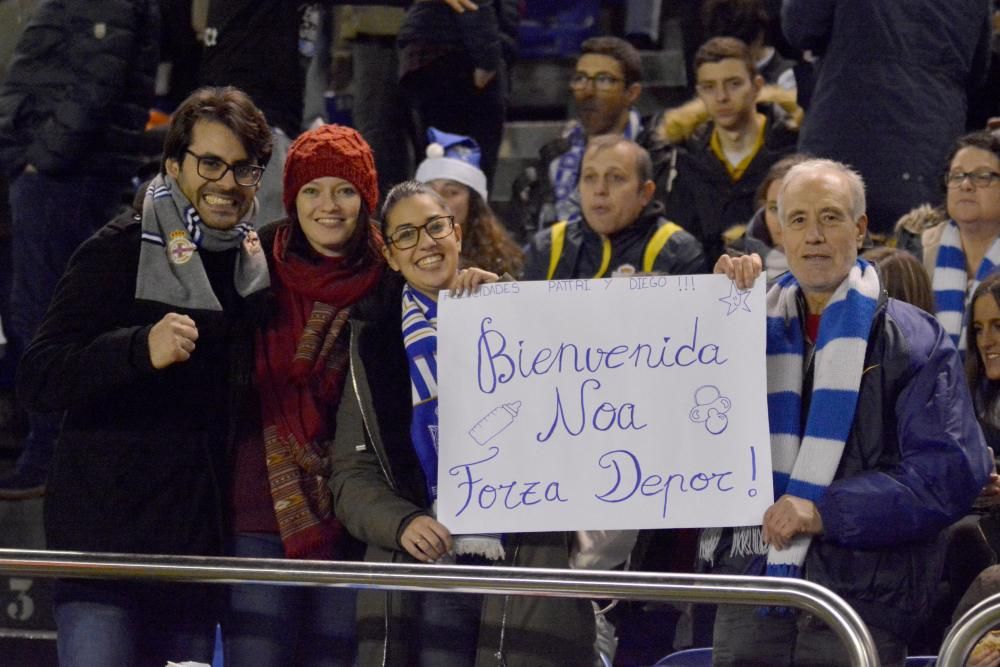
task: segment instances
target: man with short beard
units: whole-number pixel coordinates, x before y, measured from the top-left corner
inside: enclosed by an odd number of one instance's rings
[[[668,146],[653,137],[651,120],[642,118],[634,106],[642,91],[642,77],[640,55],[630,43],[616,37],[603,36],[588,39],[581,45],[581,53],[569,82],[569,88],[573,95],[577,118],[569,122],[560,138],[541,147],[539,164],[531,167],[515,181],[513,198],[518,208],[519,224],[526,230],[543,229],[558,221],[577,222],[581,218],[579,194],[577,187],[584,150],[589,138],[606,134],[620,135],[641,145],[650,153],[654,166],[654,181],[659,183],[669,155]]]
[[[141,209],[121,214],[88,239],[73,256],[57,288],[51,306],[20,364],[17,391],[30,410],[66,413],[52,463],[44,510],[47,547],[59,550],[152,554],[222,555],[224,545],[227,454],[238,426],[252,423],[257,407],[247,398],[252,370],[252,333],[269,280],[266,260],[252,227],[257,187],[271,152],[271,133],[264,116],[244,93],[234,88],[205,88],[194,92],[175,112],[165,138],[161,172],[142,193]],[[60,664],[87,667],[212,660],[220,590],[205,585],[116,581],[59,580],[54,594]]]

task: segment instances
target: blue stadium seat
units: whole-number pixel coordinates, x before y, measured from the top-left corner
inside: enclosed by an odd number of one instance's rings
[[[548,0],[525,3],[526,10],[519,27],[519,57],[523,59],[532,59],[552,57],[568,58],[578,56],[580,44],[587,38],[596,34],[600,0]]]

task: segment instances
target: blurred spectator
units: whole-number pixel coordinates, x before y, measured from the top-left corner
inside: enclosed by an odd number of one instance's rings
[[[786,90],[795,90],[794,62],[783,57],[770,42],[771,36],[770,31],[771,19],[765,6],[764,0],[705,0],[702,6],[702,20],[706,40],[713,37],[734,37],[746,43],[749,48],[758,72],[767,84],[774,84]]]
[[[202,47],[202,38],[209,0],[159,0],[162,18],[161,65],[158,74],[156,108],[167,113],[171,112],[198,86]]]
[[[991,15],[992,37],[990,43],[989,65],[986,79],[969,94],[969,108],[966,126],[967,130],[972,131],[988,127],[995,129],[989,122],[1000,115],[1000,0],[991,0]]]
[[[639,144],[619,135],[605,135],[591,139],[583,153],[580,181],[582,218],[574,222],[560,222],[538,232],[528,248],[523,279],[528,280],[545,280],[577,278],[594,278],[652,272],[668,275],[700,274],[706,270],[705,257],[699,242],[690,234],[663,217],[662,205],[654,199],[653,166],[648,154]]]
[[[18,371],[18,394],[30,410],[67,412],[52,464],[45,506],[45,542],[50,549],[145,554],[222,555],[226,524],[225,489],[235,428],[259,408],[248,401],[252,368],[252,331],[262,313],[262,300],[269,283],[267,264],[252,224],[254,194],[270,150],[271,132],[262,114],[242,92],[231,88],[198,90],[175,111],[164,145],[162,171],[141,194],[141,209],[123,212],[83,244],[73,257]],[[212,585],[120,581],[58,580],[54,594],[60,664],[87,667],[114,665],[162,665],[168,660],[212,661],[221,591]]]
[[[396,37],[406,16],[402,8],[347,6],[340,15],[342,21],[339,27],[342,38],[349,40],[352,61],[354,94],[354,125],[372,148],[378,174],[380,192],[386,192],[395,184],[411,178],[414,166],[413,125],[409,106],[399,86],[398,77],[399,63],[396,46]]]
[[[974,352],[966,355],[966,371],[978,418],[988,445],[992,447],[995,453],[1000,453],[1000,355],[1000,288],[1000,273],[994,273],[979,284],[970,301],[972,326],[967,330],[967,346]]]
[[[263,224],[283,217],[281,182],[285,156],[291,142],[301,131],[306,71],[313,54],[316,27],[311,21],[314,15],[309,5],[283,0],[209,0],[199,76],[201,85],[234,86],[246,92],[265,115],[273,131],[273,151],[257,195],[259,207],[257,218]]]
[[[921,203],[937,203],[941,195],[937,183],[941,163],[951,142],[965,131],[967,93],[980,83],[986,72],[991,32],[989,5],[985,2],[941,2],[937,0],[785,0],[782,9],[782,26],[792,45],[818,55],[815,89],[799,142],[800,151],[849,163],[863,175],[869,189],[869,232],[889,235],[899,217]]]
[[[707,41],[698,51],[695,58],[698,95],[708,111],[709,120],[698,126],[684,142],[677,158],[676,179],[667,199],[667,217],[697,236],[704,247],[709,262],[713,264],[723,252],[723,233],[732,226],[746,223],[755,212],[754,196],[761,181],[774,163],[794,150],[797,137],[797,125],[779,105],[757,102],[764,81],[757,73],[747,45],[736,38],[718,37]]]
[[[9,334],[25,347],[36,332],[70,256],[80,244],[113,216],[140,165],[141,136],[152,104],[160,34],[159,4],[153,0],[48,0],[39,4],[19,41],[0,93],[0,162],[9,181],[13,239],[13,278]],[[0,480],[0,499],[20,499],[43,494],[53,445],[59,429],[60,415],[29,412],[29,431],[14,472]]]
[[[519,16],[517,0],[478,0],[478,10],[457,12],[440,2],[417,2],[410,7],[398,36],[400,67],[399,72],[400,84],[409,98],[419,121],[418,136],[423,137],[429,127],[473,137],[482,149],[482,168],[490,185],[495,171],[506,113],[506,100],[509,89],[509,69],[515,56]]]
[[[935,227],[948,220],[948,215],[944,206],[935,207],[928,204],[922,204],[902,216],[896,224],[895,246],[922,258],[922,245],[921,241],[923,233]]]
[[[653,161],[653,182],[669,184],[671,180],[673,152],[655,137],[650,118],[642,118],[633,106],[642,92],[642,76],[640,55],[631,44],[616,37],[592,37],[584,42],[569,85],[574,100],[577,117],[566,126],[562,137],[541,147],[539,162],[525,170],[514,183],[513,198],[517,228],[529,231],[543,229],[558,221],[576,222],[580,220],[580,196],[577,188],[584,149],[589,138],[605,134],[617,134],[638,143],[648,151]]]
[[[784,249],[781,227],[777,209],[777,200],[785,175],[795,165],[811,158],[802,154],[792,154],[778,161],[771,167],[758,187],[755,197],[755,203],[758,208],[742,235],[730,241],[727,238],[727,252],[731,249],[737,253],[757,253],[763,259],[767,281],[769,285],[788,270],[788,264]],[[739,228],[732,228],[726,232],[726,237]]]
[[[867,250],[862,254],[862,258],[874,264],[878,269],[882,285],[888,296],[914,305],[928,313],[934,314],[933,296],[929,276],[918,259],[908,252],[895,248],[882,246]]]
[[[967,323],[967,300],[978,284],[1000,266],[1000,138],[984,131],[965,135],[955,145],[944,180],[947,191],[947,212],[950,220],[924,232],[921,237],[924,266],[932,277],[937,318],[958,348],[964,351],[966,342],[964,334]]]
[[[479,169],[480,150],[472,138],[449,134],[430,128],[428,132],[428,156],[417,168],[415,180],[428,184],[447,201],[456,223],[462,230],[461,258],[463,266],[481,268],[499,275],[508,274],[513,277],[519,277],[524,261],[524,252],[515,242],[489,205],[485,174]]]

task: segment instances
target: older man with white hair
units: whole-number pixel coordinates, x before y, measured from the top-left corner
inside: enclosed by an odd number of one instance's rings
[[[964,514],[987,480],[992,465],[976,421],[958,352],[934,318],[913,306],[887,297],[874,267],[857,257],[867,226],[864,185],[859,175],[841,163],[814,159],[793,167],[785,177],[777,203],[790,270],[767,294],[767,386],[775,501],[762,516],[762,525],[702,531],[700,555],[712,572],[801,577],[836,591],[857,610],[872,632],[883,665],[903,665],[909,639],[930,608],[943,557],[942,530]],[[783,609],[722,606],[718,613],[714,635],[714,665],[844,665],[850,662],[837,634],[812,615]],[[756,259],[722,257],[715,269],[741,282],[760,271]]]

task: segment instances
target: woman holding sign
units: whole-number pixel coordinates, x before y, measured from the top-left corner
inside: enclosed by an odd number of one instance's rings
[[[488,565],[496,564],[535,567],[568,567],[573,533],[538,533],[507,535],[453,535],[434,516],[437,464],[437,298],[441,289],[461,293],[498,279],[497,275],[477,269],[458,270],[462,234],[444,200],[430,186],[410,181],[396,186],[388,195],[382,213],[385,258],[392,269],[401,273],[406,283],[387,308],[359,309],[352,315],[349,383],[338,412],[332,480],[336,514],[353,534],[368,544],[366,559],[379,562],[432,562]],[[417,594],[364,591],[359,594],[358,621],[360,664],[474,665],[480,663],[515,665],[586,665],[594,663],[594,617],[589,602],[575,599],[435,593]]]

